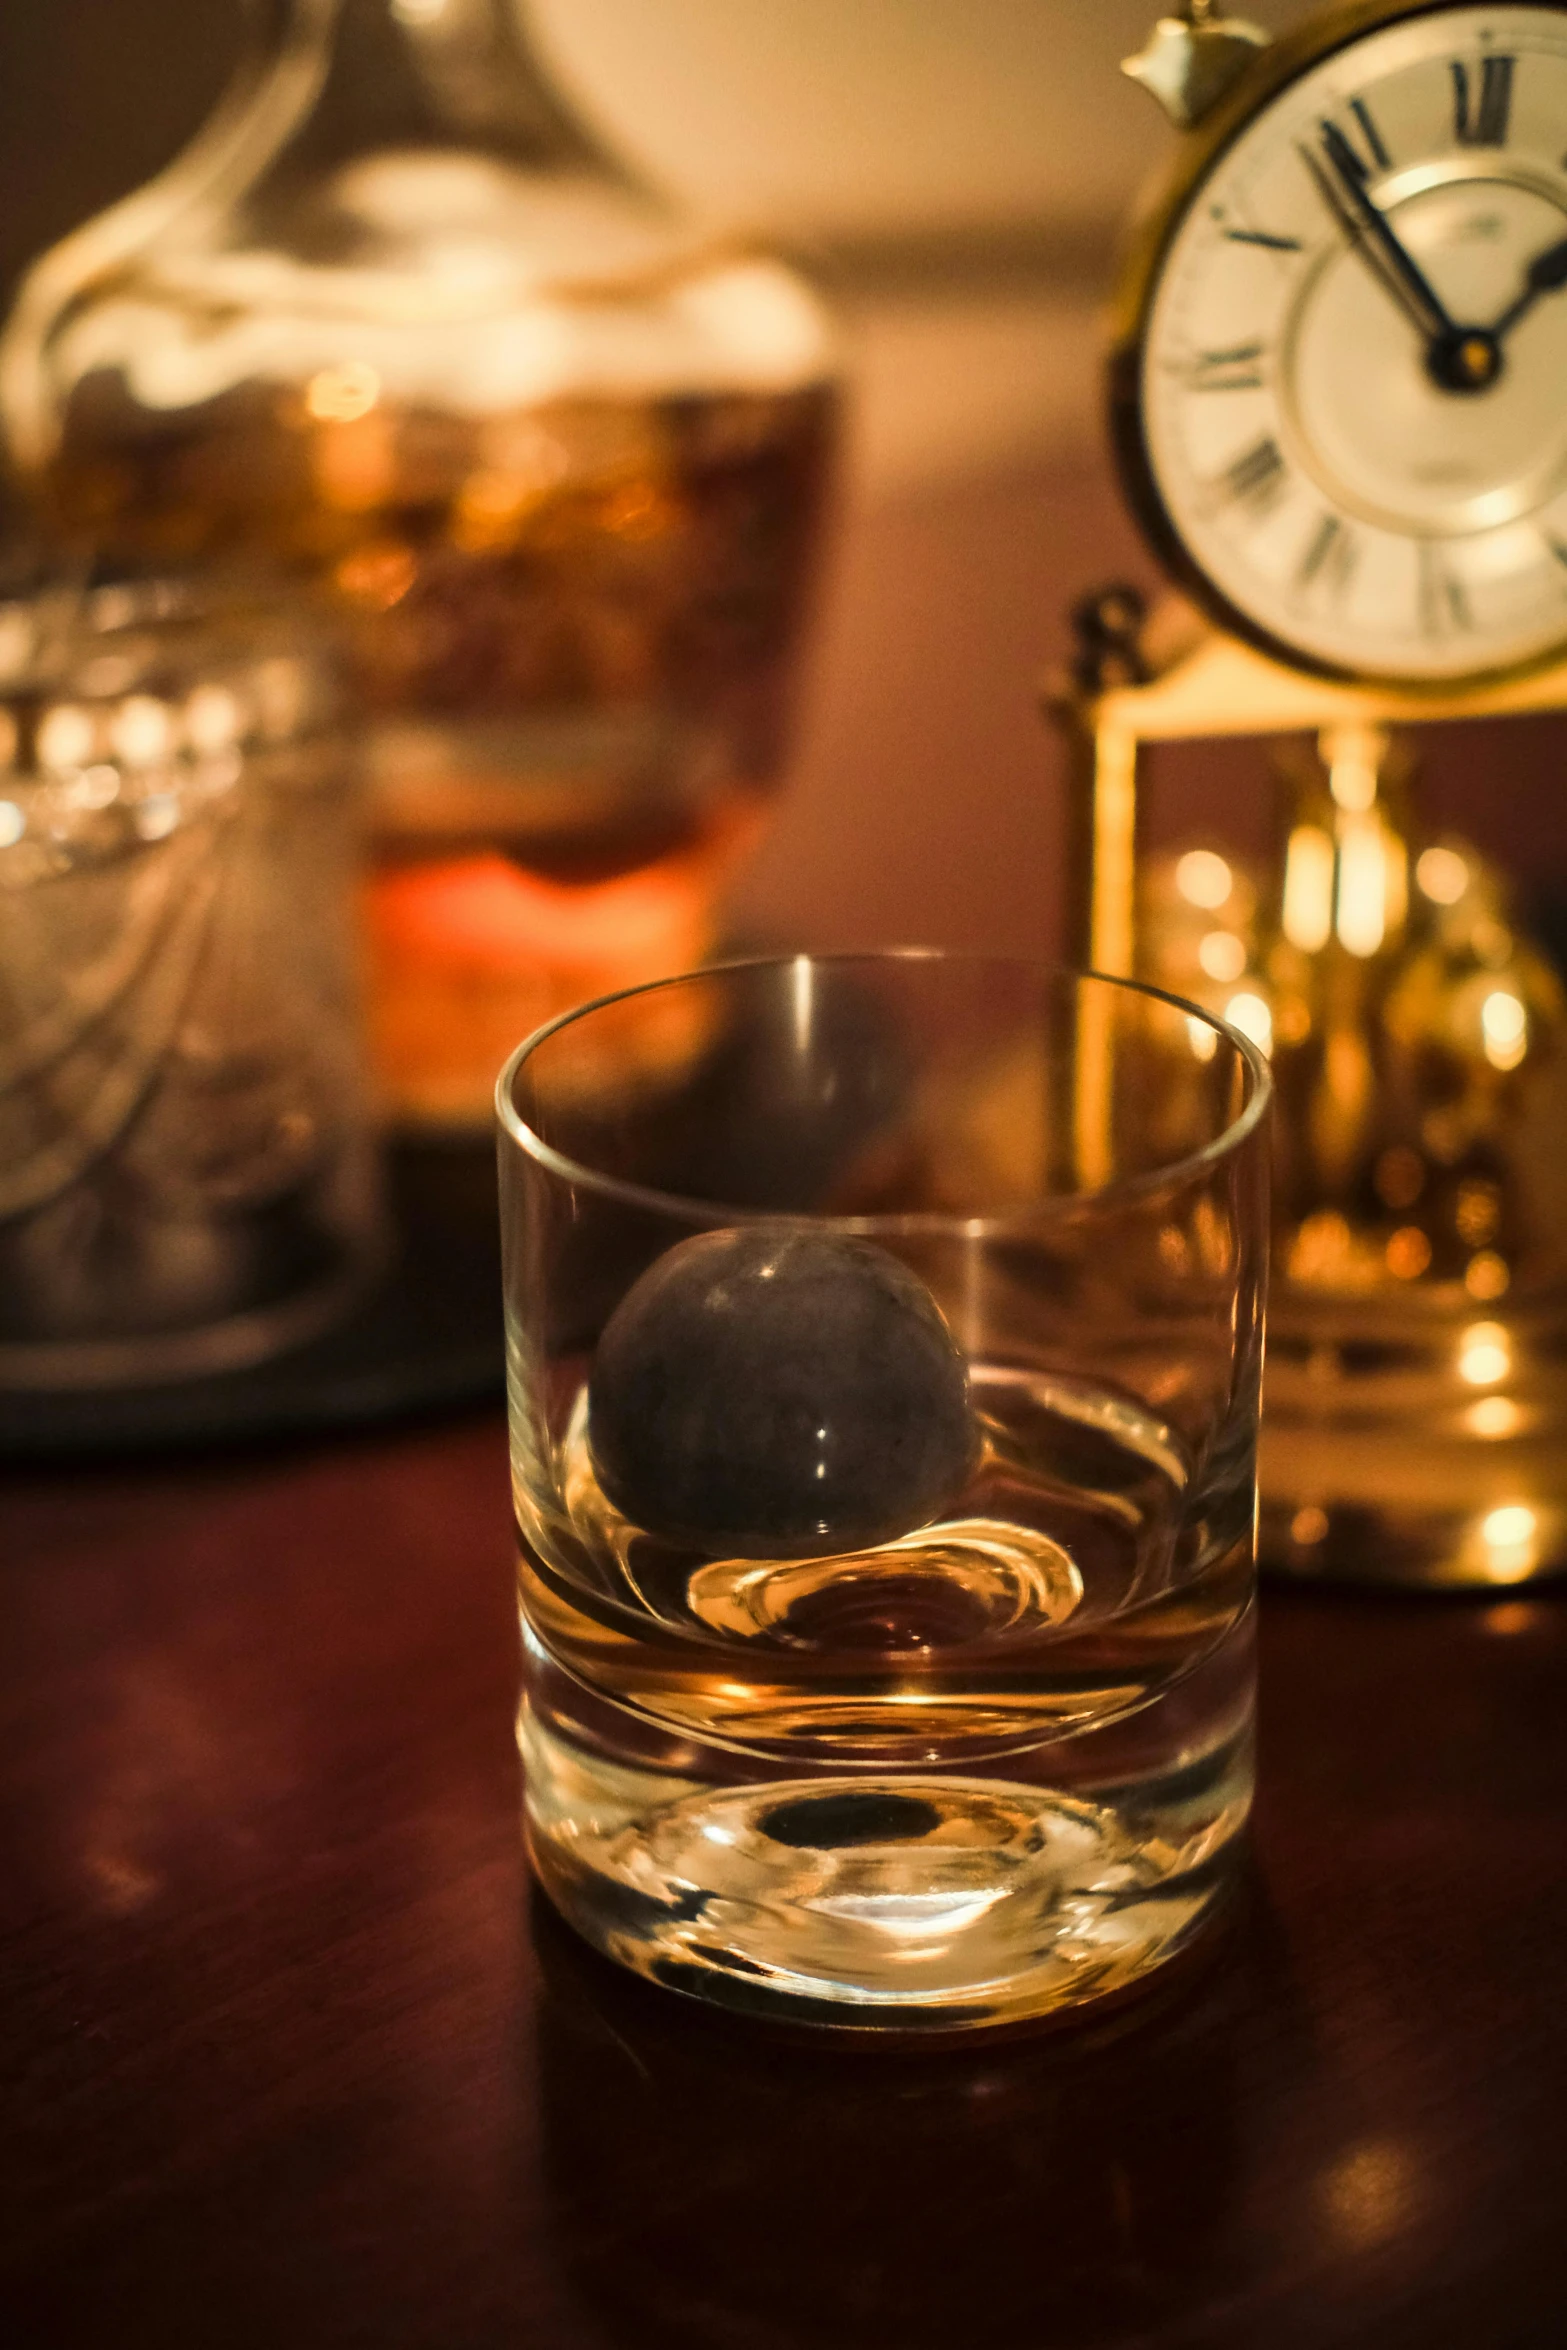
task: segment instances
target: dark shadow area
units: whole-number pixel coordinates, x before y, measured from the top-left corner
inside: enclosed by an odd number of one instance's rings
[[[395,1145],[388,1154],[389,1255],[385,1272],[350,1318],[318,1339],[255,1368],[163,1385],[84,1393],[0,1392],[0,1457],[37,1461],[158,1453],[333,1433],[499,1399],[504,1373],[494,1145],[486,1138],[474,1142]]]
[[[541,1976],[538,2032],[544,2172],[558,2256],[615,2341],[707,2350],[861,2350],[874,2341],[983,2350],[1189,2337],[1184,2330],[1248,2264],[1234,2224],[1247,2129],[1248,2033],[1267,2039],[1266,2070],[1281,2077],[1308,2063],[1299,2010],[1255,1880],[1225,1934],[1186,1969],[1100,2020],[900,2052],[850,2039],[737,2025],[622,1974],[587,1950],[536,1899],[532,1926]]]
[[[7,302],[24,267],[56,239],[163,168],[212,108],[241,49],[245,12],[235,0],[18,0],[6,0],[0,11],[0,301]]]

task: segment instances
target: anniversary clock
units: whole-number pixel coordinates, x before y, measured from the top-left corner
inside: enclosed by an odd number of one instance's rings
[[[1279,1093],[1277,1255],[1263,1452],[1264,1558],[1277,1568],[1415,1583],[1518,1583],[1567,1565],[1567,1038],[1558,978],[1515,919],[1512,883],[1467,841],[1424,824],[1417,784],[1423,722],[1567,708],[1567,3],[1385,0],[1325,10],[1280,41],[1194,0],[1127,63],[1184,132],[1174,166],[1137,223],[1119,292],[1108,388],[1113,438],[1126,495],[1181,600],[1146,619],[1135,596],[1111,590],[1082,609],[1078,665],[1052,697],[1077,751],[1077,953],[1096,966],[1156,979],[1225,1013],[1271,1050]],[[1272,860],[1205,842],[1163,859],[1140,853],[1141,751],[1165,740],[1265,736],[1281,804]],[[1508,744],[1497,728],[1473,764],[1505,789]]]

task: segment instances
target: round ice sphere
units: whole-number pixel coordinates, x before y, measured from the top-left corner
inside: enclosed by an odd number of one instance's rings
[[[870,1243],[778,1222],[696,1236],[666,1251],[626,1294],[600,1338],[589,1381],[588,1442],[600,1485],[623,1515],[654,1536],[711,1553],[788,1559],[859,1548],[901,1537],[929,1521],[963,1486],[977,1447],[964,1359],[929,1291],[901,1261]]]

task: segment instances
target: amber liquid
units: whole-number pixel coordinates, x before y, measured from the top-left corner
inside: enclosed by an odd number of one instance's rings
[[[383,1092],[408,1116],[438,1123],[484,1120],[498,1063],[528,1029],[573,1001],[694,964],[711,946],[718,890],[758,828],[784,752],[794,660],[829,484],[837,421],[834,389],[568,401],[480,418],[395,402],[348,366],[294,389],[252,382],[186,411],[145,410],[115,373],[89,375],[72,396],[46,494],[58,526],[120,560],[140,564],[227,563],[297,576],[319,593],[339,626],[372,717],[368,917],[374,1030]]]
[[[968,1488],[933,1525],[861,1555],[790,1560],[711,1559],[674,1549],[621,1518],[593,1477],[581,1398],[551,1462],[534,1459],[522,1425],[516,1466],[525,1675],[521,1724],[532,1858],[551,1897],[593,1942],[653,1977],[761,2012],[963,2026],[1074,2003],[1137,1980],[1200,1930],[1228,1884],[1251,1795],[1251,1452],[1194,1496],[1190,1466],[1148,1414],[1086,1385],[978,1363],[972,1377],[983,1452]]]
[[[1251,1581],[1249,1489],[1209,1495],[1196,1529],[1185,1527],[1187,1470],[1166,1433],[1127,1404],[1071,1382],[978,1365],[973,1383],[982,1454],[963,1494],[929,1527],[865,1553],[790,1560],[707,1559],[632,1527],[605,1497],[592,1468],[581,1396],[559,1457],[560,1500],[535,1463],[518,1462],[522,1608],[542,1642],[583,1681],[667,1724],[762,1752],[930,1766],[1019,1747],[1126,1716],[1154,1702],[1224,1640],[1248,1602]]]

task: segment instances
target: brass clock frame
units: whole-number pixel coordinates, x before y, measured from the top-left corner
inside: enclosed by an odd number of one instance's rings
[[[1396,23],[1450,13],[1477,0],[1347,0],[1261,49],[1226,96],[1183,139],[1171,171],[1154,189],[1134,224],[1119,282],[1112,299],[1107,385],[1111,441],[1123,490],[1136,520],[1167,573],[1214,623],[1274,663],[1327,680],[1395,694],[1435,715],[1457,715],[1453,701],[1511,681],[1560,669],[1567,656],[1567,627],[1558,643],[1525,660],[1433,681],[1331,663],[1271,633],[1230,600],[1197,562],[1164,505],[1147,444],[1141,395],[1150,320],[1172,246],[1217,163],[1284,90],[1327,58]],[[1508,4],[1567,19],[1564,0],[1505,0]]]
[[[1282,1286],[1276,1297],[1262,1448],[1261,1558],[1274,1573],[1410,1588],[1493,1588],[1567,1576],[1567,1481],[1559,1435],[1567,1425],[1567,1297],[1554,1290],[1506,1315],[1524,1379],[1522,1413],[1540,1424],[1523,1457],[1507,1468],[1464,1428],[1452,1431],[1452,1465],[1462,1461],[1474,1496],[1434,1514],[1419,1478],[1389,1457],[1386,1428],[1352,1406],[1341,1422],[1316,1370],[1338,1344],[1380,1340],[1382,1304],[1375,1298],[1323,1309]],[[1494,718],[1567,710],[1567,657],[1545,669],[1434,698],[1376,685],[1322,679],[1269,658],[1233,636],[1204,629],[1186,605],[1158,610],[1127,644],[1154,657],[1131,674],[1093,676],[1084,664],[1047,682],[1043,705],[1064,736],[1068,765],[1067,956],[1076,966],[1122,976],[1138,975],[1137,885],[1144,754],[1163,743],[1313,735],[1325,746],[1359,744],[1373,764],[1393,731],[1448,718]],[[1079,1182],[1104,1181],[1110,1165],[1110,1038],[1085,1029],[1063,1110],[1071,1163]],[[1526,1548],[1497,1547],[1485,1531],[1510,1509],[1532,1529]],[[1461,1301],[1452,1308],[1451,1340],[1489,1310]],[[1441,1308],[1426,1316],[1418,1342],[1441,1353]],[[1328,1485],[1338,1488],[1331,1512],[1317,1506]]]
[[[1234,634],[1183,626],[1183,615],[1173,608],[1156,618],[1149,638],[1174,638],[1172,658],[1138,681],[1101,682],[1065,675],[1047,681],[1042,705],[1065,735],[1069,753],[1068,954],[1081,967],[1128,977],[1135,969],[1135,898],[1143,751],[1161,744],[1207,739],[1262,738],[1408,727],[1443,720],[1539,715],[1567,711],[1567,654],[1556,653],[1549,662],[1434,694],[1377,681],[1325,677],[1257,649]]]
[[[1079,608],[1076,662],[1046,688],[1046,708],[1065,736],[1069,763],[1068,954],[1079,967],[1149,976],[1148,942],[1139,935],[1139,822],[1145,752],[1162,743],[1224,737],[1315,736],[1326,762],[1376,771],[1394,731],[1438,720],[1567,710],[1567,630],[1539,655],[1439,680],[1334,665],[1278,637],[1235,606],[1195,559],[1163,503],[1145,436],[1142,383],[1152,312],[1176,239],[1228,150],[1299,77],[1366,38],[1401,23],[1450,15],[1474,0],[1346,0],[1264,48],[1202,0],[1169,11],[1131,70],[1184,129],[1175,160],[1134,223],[1114,303],[1107,383],[1112,440],[1125,497],[1179,595],[1147,618],[1135,593],[1113,588]],[[1409,1588],[1520,1587],[1567,1571],[1567,1283],[1554,1274],[1501,1298],[1449,1280],[1427,1292],[1341,1289],[1279,1280],[1262,1442],[1262,1556],[1273,1570]],[[1063,1109],[1063,1139],[1080,1180],[1094,1181],[1107,1163],[1110,1039],[1083,1036]],[[1506,1389],[1474,1399],[1460,1349],[1472,1332],[1505,1335]],[[1223,92],[1210,107],[1198,65],[1205,31]],[[1507,0],[1509,5],[1567,20],[1567,0]],[[1567,1120],[1567,1088],[1555,1088],[1551,1120]],[[1369,1027],[1377,1016],[1369,998],[1357,1014]]]

